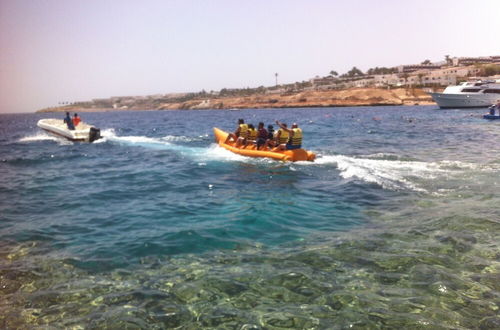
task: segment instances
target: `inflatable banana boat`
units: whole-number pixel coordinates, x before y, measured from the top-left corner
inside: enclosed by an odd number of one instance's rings
[[[233,141],[228,142],[227,144],[225,143],[228,133],[217,128],[214,128],[214,133],[216,142],[222,147],[234,153],[250,157],[261,157],[270,158],[283,161],[313,161],[315,158],[315,154],[311,152],[304,149],[287,150],[279,151],[261,150],[257,150],[255,145],[251,145],[239,147],[235,147]]]

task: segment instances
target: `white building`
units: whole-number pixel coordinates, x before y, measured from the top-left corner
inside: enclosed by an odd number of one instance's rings
[[[398,72],[401,73],[407,73],[414,72],[420,70],[433,70],[440,69],[442,65],[430,64],[420,64],[416,65],[404,65],[398,66]]]
[[[498,60],[499,56],[488,56],[484,57],[454,57],[452,60],[453,66],[466,66],[476,64],[486,64],[493,63]]]
[[[370,75],[348,78],[338,78],[330,76],[326,77],[316,77],[310,80],[314,89],[328,89],[358,87],[385,87],[408,86],[433,86],[437,85],[444,86],[455,84],[460,80],[478,76],[482,69],[475,64],[493,64],[500,65],[500,56],[490,56],[486,57],[469,57],[453,58],[451,62],[455,66],[445,66],[445,62],[441,63],[410,65],[403,65],[398,67],[398,73],[388,74]]]

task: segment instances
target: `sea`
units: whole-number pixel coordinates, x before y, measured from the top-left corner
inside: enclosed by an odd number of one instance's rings
[[[0,114],[0,329],[500,329],[500,122],[481,119],[485,110],[440,110],[434,105],[281,109],[89,112],[80,114],[83,121],[100,128],[103,138],[91,144],[72,142],[45,133],[35,125],[40,118],[63,118],[63,113]],[[290,163],[240,156],[223,149],[214,142],[213,127],[233,132],[240,117],[249,123],[297,122],[304,132],[304,147],[317,155],[316,161]]]

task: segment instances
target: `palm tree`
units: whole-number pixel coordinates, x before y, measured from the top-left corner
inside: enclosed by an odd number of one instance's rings
[[[406,87],[408,81],[407,80],[409,76],[409,74],[405,72],[406,73],[404,73],[400,76],[404,79],[404,83]]]
[[[447,63],[447,65],[451,65],[452,63],[452,61],[450,55],[445,55],[445,59]]]
[[[349,77],[360,76],[364,75],[362,71],[356,67],[354,66],[351,70],[347,72],[347,74]]]
[[[422,79],[424,76],[424,74],[422,73],[420,73],[418,74],[419,84],[422,85]]]

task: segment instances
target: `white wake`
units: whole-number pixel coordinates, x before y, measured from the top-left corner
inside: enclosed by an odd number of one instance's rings
[[[61,145],[70,145],[74,143],[70,141],[61,137],[57,137],[44,132],[40,132],[33,135],[26,136],[20,139],[19,138],[19,142],[28,142],[49,141],[54,141],[60,144]]]
[[[370,183],[374,183],[386,189],[395,190],[410,190],[429,193],[428,187],[432,187],[432,190],[439,190],[439,184],[443,183],[449,179],[458,179],[466,175],[472,171],[485,171],[496,170],[490,166],[487,166],[456,161],[446,161],[430,162],[390,159],[373,159],[368,156],[364,157],[353,157],[341,155],[328,155],[319,157],[315,160],[315,164],[322,165],[326,165],[330,164],[335,165],[340,172],[340,176],[345,179],[356,179]]]
[[[191,142],[202,141],[208,137],[206,136],[193,137],[181,136],[176,136],[168,135],[164,137],[155,138],[143,136],[118,136],[113,129],[106,129],[101,132],[103,138],[94,142],[95,143],[100,143],[109,142],[118,143],[123,145],[136,146],[152,149],[161,150],[169,150],[191,158],[195,161],[199,162],[200,165],[204,165],[208,161],[244,161],[248,158],[233,153],[222,148],[215,144],[212,144],[207,147],[196,147],[173,143],[174,142],[182,142],[187,143]]]

